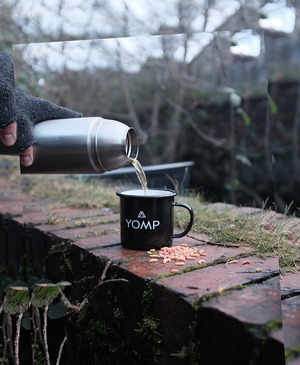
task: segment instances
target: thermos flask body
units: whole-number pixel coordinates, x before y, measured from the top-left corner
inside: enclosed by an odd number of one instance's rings
[[[50,120],[39,123],[34,126],[33,137],[34,135],[34,163],[29,167],[25,167],[21,166],[21,173],[84,174],[89,174],[102,173],[119,168],[129,163],[129,158],[136,158],[138,154],[138,147],[137,136],[135,130],[120,122],[113,120],[104,119],[99,117],[86,117],[84,118],[75,118]]]

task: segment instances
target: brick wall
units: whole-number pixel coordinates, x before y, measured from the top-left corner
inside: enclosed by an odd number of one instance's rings
[[[63,352],[62,364],[219,364],[284,364],[283,332],[280,324],[282,319],[278,262],[277,258],[262,259],[253,255],[249,247],[210,244],[208,237],[195,232],[184,238],[176,240],[175,244],[186,244],[191,247],[199,247],[206,252],[205,264],[199,265],[197,260],[186,263],[184,269],[176,273],[171,273],[172,263],[149,262],[149,253],[122,248],[119,242],[119,231],[118,214],[106,209],[101,211],[73,209],[40,201],[34,203],[16,189],[0,183],[0,222],[1,232],[0,245],[2,278],[9,276],[29,281],[33,277],[50,279],[54,283],[65,279],[72,284],[64,291],[71,302],[77,304],[90,294],[89,303],[79,313],[72,313],[60,319],[49,320],[50,353],[55,357],[64,334],[69,337]],[[128,280],[107,283],[97,287],[103,271],[109,260],[111,262],[105,280],[120,278]],[[24,330],[22,334],[22,357],[27,360],[29,348],[26,339],[29,333]],[[300,333],[293,327],[292,343],[288,347],[294,347]],[[288,308],[300,296],[292,298],[282,307],[289,314]],[[291,284],[285,281],[286,291],[291,293]],[[299,317],[294,316],[291,324],[299,323]],[[248,260],[251,265],[242,265],[243,260]],[[237,260],[237,264],[226,264],[231,260]],[[262,271],[255,271],[258,266]]]

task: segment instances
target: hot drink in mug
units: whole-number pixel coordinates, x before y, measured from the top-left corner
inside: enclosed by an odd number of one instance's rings
[[[165,189],[147,189],[146,193],[141,189],[129,190],[118,191],[117,194],[120,198],[120,214],[121,236],[121,242],[122,246],[132,249],[142,250],[157,249],[166,246],[171,246],[173,242],[173,238],[177,238],[185,236],[190,230],[193,224],[194,216],[192,208],[187,204],[174,201],[174,197],[178,194],[174,191]],[[189,221],[183,232],[174,234],[174,208],[179,209],[186,209],[189,213]]]

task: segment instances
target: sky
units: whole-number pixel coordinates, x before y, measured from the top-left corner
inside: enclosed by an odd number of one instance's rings
[[[68,30],[75,33],[81,26],[111,31],[115,24],[111,24],[106,14],[100,12],[99,10],[91,11],[91,2],[86,0],[64,0],[62,9],[59,9],[60,0],[18,0],[18,6],[17,17],[23,14],[32,19],[36,16],[42,21],[44,27],[51,28],[62,26],[66,26]],[[124,14],[124,9],[128,8],[133,17],[139,19],[142,25],[139,29],[139,35],[143,35],[143,32],[155,32],[162,22],[170,26],[175,26],[178,20],[175,9],[175,5],[178,0],[98,0],[103,6],[108,6],[115,15],[121,19]],[[270,0],[263,8],[264,13],[268,15],[268,19],[263,20],[261,24],[266,27],[273,27],[280,30],[291,31],[294,15],[292,8],[288,6],[286,0]],[[241,0],[217,0],[217,5],[210,8],[208,25],[205,31],[213,31],[228,16],[238,9]],[[202,31],[203,17],[199,11],[199,16],[194,19],[192,26],[193,31]],[[253,6],[259,5],[259,0],[252,0]]]
[[[94,30],[110,33],[114,31],[115,23],[111,22],[107,15],[98,10],[94,11],[90,9],[92,1],[84,0],[64,0],[64,6],[62,10],[58,10],[61,0],[19,0],[16,15],[17,18],[23,15],[27,16],[32,19],[36,17],[40,20],[44,28],[53,29],[63,27],[71,33],[75,34],[78,32],[78,28],[83,27],[92,33]],[[132,26],[130,35],[143,35],[157,32],[160,25],[163,23],[169,26],[176,26],[178,21],[176,10],[176,4],[178,0],[98,0],[99,3],[103,3],[103,8],[106,6],[110,9],[113,15],[120,19],[120,24],[124,15],[124,9],[128,8],[132,16],[129,16],[129,22]],[[218,6],[212,7],[209,12],[208,23],[205,31],[213,31],[220,23],[225,18],[233,13],[239,7],[239,0],[217,0]],[[199,11],[199,16],[194,19],[192,26],[193,31],[203,31],[203,17]],[[197,1],[201,4],[201,0]]]
[[[178,19],[175,15],[174,5],[177,0],[169,0],[165,1],[159,0],[115,0],[101,0],[110,6],[113,11],[121,16],[124,12],[125,4],[138,21],[136,31],[132,34],[139,33],[136,37],[121,38],[102,40],[97,40],[98,47],[91,51],[91,41],[85,40],[62,43],[58,42],[46,43],[33,43],[27,46],[27,56],[35,59],[36,68],[42,67],[46,58],[48,66],[58,69],[67,62],[68,67],[75,69],[96,65],[104,67],[117,59],[105,56],[116,54],[118,46],[122,51],[122,60],[124,69],[129,72],[137,72],[148,57],[161,57],[160,36],[148,36],[149,32],[155,32],[162,21],[169,25],[174,25]],[[71,32],[76,23],[76,30],[82,26],[94,28],[100,26],[103,30],[106,26],[109,33],[109,27],[116,26],[113,22],[105,22],[102,12],[97,12],[97,16],[91,17],[91,13],[86,8],[89,1],[77,0],[65,0],[65,6],[59,18],[57,14],[59,0],[51,0],[51,7],[47,9],[38,0],[19,0],[19,10],[32,16],[38,16],[45,27],[52,27],[53,31],[61,26],[68,27]],[[219,11],[217,8],[211,11],[208,24],[208,32],[196,34],[197,25],[202,24],[203,20],[200,15],[194,18],[193,27],[195,31],[193,38],[189,43],[189,51],[186,58],[187,62],[191,61],[212,38],[212,31],[228,16],[237,10],[238,0],[219,0],[220,4]],[[295,23],[295,12],[292,8],[287,6],[285,0],[275,0],[267,5],[262,9],[268,18],[259,21],[262,28],[282,31],[287,33],[292,31]],[[259,56],[261,49],[260,37],[248,29],[235,34],[233,39],[237,44],[231,49],[232,53],[255,57]],[[180,44],[180,35],[178,35],[178,47],[175,53],[175,58],[180,61],[183,57],[183,48]],[[143,32],[138,32],[139,24],[143,24]],[[222,18],[219,12],[220,8],[222,11]],[[49,4],[49,0],[44,3]]]
[[[107,13],[91,9],[92,2],[87,0],[64,0],[62,9],[58,6],[63,0],[19,0],[15,18],[20,20],[23,16],[27,16],[29,20],[38,19],[44,28],[55,32],[62,27],[72,34],[78,33],[78,29],[83,28],[91,34],[96,31],[113,34],[116,28],[116,24]],[[112,15],[119,19],[118,25],[120,25],[124,16],[125,9],[129,9],[129,27],[132,25],[129,35],[141,35],[152,34],[158,31],[159,25],[163,23],[170,26],[176,26],[178,22],[175,6],[178,0],[98,0],[99,3],[104,5],[100,9],[106,6],[110,9]],[[288,32],[292,31],[295,18],[295,13],[292,8],[288,6],[286,0],[271,0],[263,7],[263,11],[269,18],[260,20],[260,25],[266,29],[273,29]],[[208,15],[208,23],[205,31],[214,31],[226,18],[237,10],[241,0],[217,0],[216,6],[210,8]],[[199,16],[195,16],[191,26],[193,31],[204,31],[203,26],[204,18],[199,10]],[[259,4],[259,0],[252,0],[253,7]],[[30,27],[30,21],[27,26]],[[201,0],[197,1],[201,4]]]

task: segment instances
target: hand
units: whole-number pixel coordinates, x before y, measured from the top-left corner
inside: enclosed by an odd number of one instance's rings
[[[17,139],[17,124],[18,123],[14,122],[13,123],[3,128],[0,132],[0,140],[4,146],[11,146],[15,144]],[[33,147],[31,146],[21,152],[20,153],[20,163],[24,166],[30,166],[33,162]]]

